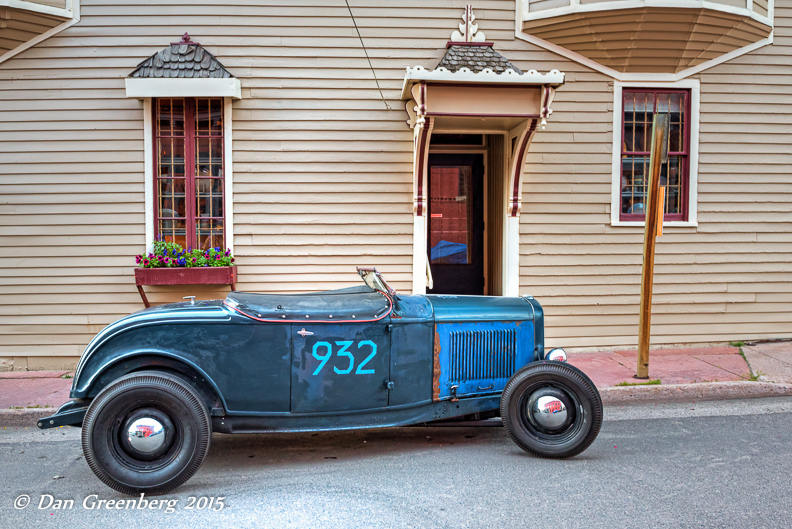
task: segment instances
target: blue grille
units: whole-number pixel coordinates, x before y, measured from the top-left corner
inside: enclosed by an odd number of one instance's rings
[[[534,359],[534,325],[532,321],[478,322],[440,323],[436,325],[436,345],[438,349],[439,373],[436,380],[436,398],[451,398],[451,388],[456,386],[454,391],[457,396],[496,393],[503,390],[508,379],[519,369]]]
[[[495,330],[457,331],[449,333],[450,351],[450,363],[449,382],[465,382],[475,380],[508,378],[516,371],[517,332],[513,329]]]

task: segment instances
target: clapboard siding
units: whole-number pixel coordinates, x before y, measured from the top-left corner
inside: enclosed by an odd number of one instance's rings
[[[792,110],[789,86],[792,65],[789,60],[790,11],[776,10],[776,33],[783,41],[706,71],[697,76],[701,81],[701,105],[698,228],[667,228],[657,247],[652,343],[695,342],[792,335],[788,312],[792,302],[791,276],[792,188],[788,176],[792,146]],[[542,299],[547,317],[547,333],[550,344],[577,346],[636,345],[643,233],[640,229],[610,227],[607,213],[596,217],[583,209],[579,215],[543,215],[542,204],[553,204],[559,199],[567,204],[610,204],[611,106],[595,118],[608,128],[593,130],[579,108],[569,116],[557,102],[550,130],[562,122],[579,127],[570,155],[579,161],[585,155],[589,168],[568,163],[555,169],[559,147],[548,134],[537,135],[528,163],[524,196],[529,197],[523,207],[521,246],[521,289]],[[558,93],[556,101],[580,101],[576,83],[568,82]],[[602,77],[599,95],[612,102],[612,86]],[[586,234],[576,234],[581,223],[586,225]],[[599,151],[590,143],[600,143],[607,151]],[[597,74],[585,74],[587,84]],[[554,185],[562,194],[551,192]]]
[[[123,78],[142,60],[188,31],[242,81],[243,100],[233,102],[235,244],[241,290],[295,292],[356,285],[355,265],[378,265],[398,290],[409,291],[412,278],[412,135],[399,97],[405,66],[433,67],[444,52],[448,36],[457,27],[465,2],[446,0],[354,0],[350,2],[380,84],[377,88],[344,2],[236,0],[231,6],[214,0],[169,1],[152,4],[81,1],[81,22],[0,65],[0,245],[0,357],[77,357],[94,333],[114,319],[142,307],[133,279],[134,256],[144,250],[143,125],[142,102],[125,98]],[[718,341],[792,335],[787,309],[792,303],[792,190],[787,171],[792,159],[792,29],[792,0],[778,1],[774,44],[699,74],[702,84],[698,228],[668,228],[657,249],[654,343]],[[610,207],[613,87],[609,77],[514,38],[514,2],[492,0],[474,5],[478,24],[499,51],[523,69],[561,69],[568,83],[558,91],[549,127],[537,135],[527,160],[521,223],[520,290],[538,297],[546,308],[548,345],[595,347],[635,345],[643,231],[610,226]],[[152,302],[175,301],[188,292],[202,298],[224,296],[220,287],[146,287]]]

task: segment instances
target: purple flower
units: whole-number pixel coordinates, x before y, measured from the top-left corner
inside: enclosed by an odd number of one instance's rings
[[[220,248],[219,247],[215,247],[214,250],[215,252],[219,252],[220,250]]]
[[[186,260],[184,258],[180,258],[178,261],[179,266],[185,266],[186,264]]]
[[[228,256],[230,255],[230,249],[228,249],[225,251],[225,255]]]

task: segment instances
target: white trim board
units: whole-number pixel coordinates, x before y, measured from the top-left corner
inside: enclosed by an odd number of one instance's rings
[[[626,82],[614,81],[613,128],[612,165],[611,226],[626,227],[642,227],[646,224],[642,221],[623,221],[619,219],[621,203],[621,153],[622,131],[622,96],[624,88],[671,89],[689,89],[691,94],[690,129],[688,216],[688,221],[668,221],[663,223],[664,227],[697,227],[697,185],[699,154],[700,102],[700,80],[690,79],[671,83],[651,82]]]
[[[578,63],[619,81],[628,82],[676,82],[728,61],[746,54],[768,45],[773,44],[774,30],[764,39],[737,49],[705,62],[674,74],[668,73],[623,73],[611,68],[571,50],[522,31],[523,15],[523,10],[527,8],[528,0],[517,0],[517,6],[515,20],[515,37],[519,39],[530,43]],[[774,4],[774,0],[769,0],[768,8]],[[770,20],[774,19],[771,14]]]
[[[155,234],[154,201],[154,164],[152,98],[145,98],[143,102],[144,122],[144,183],[145,187],[144,196],[145,237],[146,253],[152,252]],[[224,190],[225,217],[224,224],[226,245],[234,254],[233,191],[233,166],[232,133],[233,127],[232,98],[226,97],[224,101]]]
[[[241,82],[236,78],[133,78],[125,78],[126,97],[139,99],[150,98],[191,97],[227,97],[235,99],[241,99]]]
[[[76,24],[80,21],[80,4],[79,0],[67,0],[67,9],[63,10],[66,16],[70,16],[70,19],[29,40],[0,56],[0,64],[12,58],[26,50],[36,45],[70,27]],[[37,5],[30,2],[15,2],[12,0],[0,1],[0,6],[16,7],[18,3]],[[42,5],[42,8],[47,7]]]

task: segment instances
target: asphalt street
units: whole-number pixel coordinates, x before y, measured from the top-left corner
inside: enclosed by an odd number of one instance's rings
[[[106,509],[107,500],[129,499],[112,491],[96,479],[82,458],[78,429],[0,429],[0,526],[17,528],[63,526],[106,529],[120,526],[185,528],[214,527],[385,527],[400,528],[577,527],[594,528],[661,527],[790,528],[792,518],[792,398],[780,398],[608,408],[601,435],[587,452],[569,461],[544,460],[529,457],[510,441],[503,427],[420,427],[320,434],[214,435],[210,455],[200,472],[174,494],[145,500],[170,501],[158,509]]]

